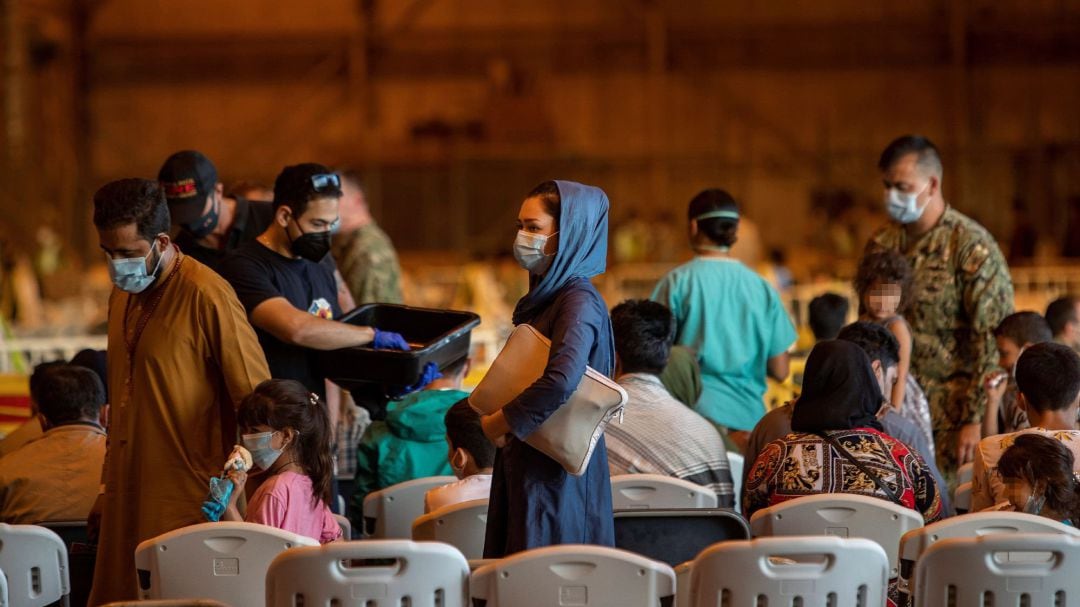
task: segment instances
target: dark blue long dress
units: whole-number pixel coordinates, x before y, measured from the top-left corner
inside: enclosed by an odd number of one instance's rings
[[[527,549],[557,544],[583,544],[614,545],[611,491],[605,442],[598,442],[585,473],[580,478],[569,474],[556,462],[522,441],[567,400],[579,383],[587,365],[610,376],[614,370],[614,354],[610,320],[605,303],[588,279],[603,272],[606,264],[607,198],[600,189],[560,180],[561,208],[559,250],[550,270],[541,278],[535,277],[529,294],[519,302],[514,318],[515,324],[529,323],[553,342],[546,374],[502,410],[513,432],[507,445],[497,452],[493,474],[484,557],[497,558]]]

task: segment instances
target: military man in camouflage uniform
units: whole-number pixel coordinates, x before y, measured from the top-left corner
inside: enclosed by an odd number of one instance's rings
[[[867,246],[867,252],[889,249],[905,254],[914,271],[912,302],[907,318],[913,333],[912,369],[929,399],[939,466],[951,486],[959,466],[972,460],[981,436],[981,422],[986,406],[985,380],[998,369],[998,358],[993,330],[1013,309],[1013,288],[1007,264],[993,237],[979,224],[947,205],[942,194],[942,165],[935,145],[921,136],[904,136],[889,144],[878,163],[882,172],[887,209],[893,221],[876,233]]]
[[[369,303],[403,303],[400,283],[400,269],[396,252],[389,237],[380,229],[370,214],[358,176],[349,170],[341,173],[343,195],[340,201],[341,228],[333,242],[333,255],[357,305]]]

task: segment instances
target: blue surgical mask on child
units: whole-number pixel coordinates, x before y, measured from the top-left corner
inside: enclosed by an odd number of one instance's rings
[[[284,451],[284,448],[276,449],[271,446],[273,436],[277,431],[266,432],[242,435],[242,442],[244,446],[251,454],[254,467],[264,470],[269,470]]]

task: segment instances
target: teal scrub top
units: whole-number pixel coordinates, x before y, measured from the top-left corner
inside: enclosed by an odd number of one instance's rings
[[[733,430],[751,430],[764,414],[767,360],[790,349],[797,337],[793,324],[776,291],[767,281],[738,261],[724,257],[699,257],[673,270],[658,283],[651,298],[669,307],[677,320],[677,344],[692,348],[698,353],[702,374],[703,392],[694,409],[715,423]]]

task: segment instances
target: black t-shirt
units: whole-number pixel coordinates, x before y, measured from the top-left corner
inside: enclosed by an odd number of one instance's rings
[[[328,254],[319,264],[305,259],[289,259],[271,250],[256,240],[251,240],[233,251],[222,261],[219,272],[232,286],[249,316],[258,305],[271,298],[283,297],[299,310],[329,319],[336,319],[342,316],[337,299],[337,288],[334,275],[336,267],[332,256]],[[324,374],[319,370],[314,350],[286,343],[255,326],[255,331],[266,356],[272,378],[293,379],[301,382],[311,391],[321,395],[325,393]]]
[[[186,230],[181,229],[174,241],[182,251],[217,272],[226,254],[245,243],[253,240],[267,228],[273,220],[274,213],[272,202],[250,201],[241,197],[236,197],[235,219],[226,237],[225,251],[203,246]]]

